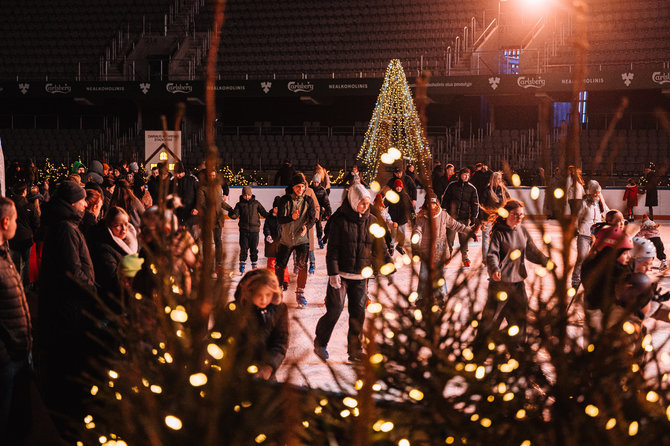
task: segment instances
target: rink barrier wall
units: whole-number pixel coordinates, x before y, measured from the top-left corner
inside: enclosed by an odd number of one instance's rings
[[[540,187],[540,194],[537,200],[531,200],[531,187],[509,187],[511,196],[525,203],[527,216],[538,217],[542,215],[545,191],[545,187]],[[266,210],[270,210],[275,196],[284,194],[286,188],[273,186],[252,186],[253,193],[258,201],[263,205]],[[625,187],[610,187],[602,189],[602,195],[609,208],[618,209],[625,213],[626,206],[623,198]],[[659,206],[654,207],[654,220],[670,220],[670,189],[658,189]],[[333,212],[341,205],[344,187],[332,187],[329,195],[331,206]],[[227,202],[233,207],[238,202],[243,186],[230,187],[230,194]],[[636,216],[640,217],[648,211],[644,205],[645,195],[638,195],[639,204],[634,210]],[[423,203],[424,190],[418,189],[417,210]]]

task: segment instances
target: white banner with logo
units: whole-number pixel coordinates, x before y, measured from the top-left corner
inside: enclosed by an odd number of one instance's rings
[[[159,163],[167,163],[169,171],[174,171],[175,163],[181,160],[181,131],[168,131],[157,130],[153,131],[145,131],[145,164],[147,171]]]

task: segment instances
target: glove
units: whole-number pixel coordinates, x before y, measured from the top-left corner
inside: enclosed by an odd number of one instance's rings
[[[331,275],[333,276],[329,276],[329,284],[332,288],[337,289],[339,289],[341,286],[341,279],[339,275]]]
[[[266,238],[267,243],[273,244],[271,243],[273,243],[273,239],[272,236],[268,235]]]

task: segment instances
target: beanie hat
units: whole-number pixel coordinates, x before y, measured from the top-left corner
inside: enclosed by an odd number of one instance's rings
[[[56,197],[70,204],[72,204],[86,198],[86,193],[84,188],[71,181],[64,181],[58,188],[56,192]]]
[[[368,191],[359,183],[355,183],[349,188],[347,196],[350,205],[351,205],[352,209],[356,210],[360,202],[361,201],[366,198],[370,198]]]
[[[313,182],[316,183],[320,183],[321,181],[321,177],[317,172],[313,177]]]
[[[79,168],[82,167],[85,169],[86,169],[84,164],[83,163],[79,161],[76,161],[72,164],[71,173],[78,173]]]
[[[598,182],[594,180],[590,180],[588,183],[587,188],[587,194],[592,195],[593,195],[602,191],[601,187]]]
[[[242,189],[242,194],[245,195],[252,195],[252,188],[249,186],[244,186]]]
[[[129,166],[130,170],[130,171],[134,172],[138,172],[139,171],[139,167],[137,162],[131,162]]]
[[[404,187],[402,180],[398,179],[396,179],[393,184],[393,187],[395,188],[402,187],[400,188]]]
[[[305,180],[303,176],[299,174],[295,174],[292,178],[290,183],[290,187],[293,187],[300,184],[306,185]]]

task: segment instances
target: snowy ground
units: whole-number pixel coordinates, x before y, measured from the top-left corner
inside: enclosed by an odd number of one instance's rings
[[[308,302],[307,309],[298,309],[295,303],[295,278],[292,273],[288,291],[284,293],[284,298],[289,307],[291,322],[291,333],[289,349],[283,367],[279,370],[277,378],[281,381],[288,380],[297,384],[305,384],[305,379],[299,374],[290,374],[289,364],[297,363],[311,386],[333,390],[339,390],[336,386],[330,370],[313,352],[313,343],[315,328],[318,320],[325,312],[324,299],[328,277],[325,266],[325,257],[326,249],[316,249],[316,271],[314,275],[309,276],[305,292]],[[338,376],[346,383],[351,384],[354,380],[355,375],[351,365],[347,362],[346,335],[348,324],[348,314],[346,306],[336,326],[328,348],[330,356],[329,365]],[[472,275],[471,285],[472,289],[466,299],[475,298],[482,306],[486,295],[486,272],[481,267],[481,242],[469,242],[469,256],[472,261],[472,267],[466,272]],[[670,323],[647,320],[645,324],[652,335],[653,345],[657,347],[663,345],[670,335]],[[416,289],[416,282],[411,283],[411,275],[410,266],[405,266],[395,274],[394,281],[402,290],[408,293]],[[237,251],[238,234],[236,222],[228,221],[223,231],[228,253]],[[446,267],[445,278],[448,285],[452,283],[458,272],[461,265],[460,254]],[[525,221],[526,225],[538,246],[542,245],[542,234],[537,222]],[[560,236],[559,228],[557,222],[548,222],[543,224],[546,232],[552,236],[555,244],[559,244]],[[542,279],[544,298],[552,294],[552,281],[548,275]],[[670,239],[670,223],[661,225],[662,238],[667,244]],[[528,264],[529,276],[527,283],[531,283],[535,277],[534,265]],[[265,266],[262,240],[259,249],[259,266]],[[670,290],[670,278],[660,277],[661,285]],[[664,357],[667,361],[664,364],[670,372],[670,354],[666,353]],[[234,278],[235,283],[241,278],[237,273]],[[371,281],[371,295],[376,285]],[[663,351],[670,351],[670,346],[665,346]],[[557,269],[560,273],[562,266],[559,262]],[[477,277],[483,273],[481,284]],[[293,266],[291,261],[289,271]]]

